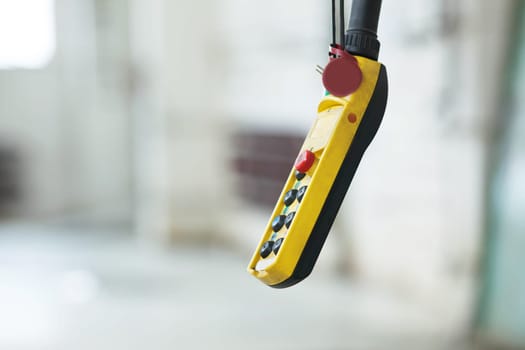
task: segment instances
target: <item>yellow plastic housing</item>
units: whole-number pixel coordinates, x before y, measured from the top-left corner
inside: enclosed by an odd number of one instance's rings
[[[344,159],[347,154],[372,97],[378,80],[381,64],[376,61],[361,57],[356,57],[363,76],[362,81],[357,91],[346,97],[340,98],[330,95],[323,97],[318,106],[317,117],[306,138],[300,152],[307,150],[314,152],[316,159],[314,165],[308,170],[304,179],[298,181],[295,176],[295,167],[291,171],[264,233],[253,255],[248,267],[249,272],[267,285],[278,285],[291,277],[297,265],[306,244]],[[299,188],[305,185],[309,186],[300,204],[296,201],[288,208],[283,201],[286,192],[294,188]],[[273,232],[271,223],[276,216],[295,211],[295,216],[289,228],[284,227],[277,232]],[[284,238],[283,242],[277,254],[272,253],[267,257],[263,259],[260,254],[263,244],[271,239],[275,239]]]

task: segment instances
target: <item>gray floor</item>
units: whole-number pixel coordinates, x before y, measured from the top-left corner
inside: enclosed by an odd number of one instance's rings
[[[334,349],[464,349],[441,332],[435,316],[406,301],[353,285],[350,281],[327,274],[315,274],[304,283],[288,290],[274,290],[259,283],[245,272],[247,258],[213,247],[177,247],[163,249],[138,243],[129,234],[113,231],[58,228],[50,226],[9,224],[0,227],[0,349],[77,350],[88,349],[107,350],[162,349]]]

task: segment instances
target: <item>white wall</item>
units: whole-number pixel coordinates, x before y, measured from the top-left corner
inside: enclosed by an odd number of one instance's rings
[[[61,153],[59,119],[57,99],[56,70],[50,67],[40,71],[0,71],[0,137],[3,143],[10,144],[19,150],[22,162],[23,174],[21,181],[24,196],[21,210],[32,213],[49,212],[55,212],[61,209],[62,203],[59,195],[61,179]]]
[[[58,19],[58,39],[59,49],[56,60],[60,98],[60,105],[63,158],[64,186],[65,199],[68,209],[83,216],[88,220],[124,220],[129,216],[132,180],[131,171],[131,119],[129,109],[129,74],[127,13],[128,9],[126,1],[115,0],[110,2],[88,0],[79,2],[59,1],[57,9]]]
[[[0,137],[7,138],[20,147],[23,153],[24,176],[23,180],[25,200],[19,214],[23,216],[47,218],[53,218],[79,214],[90,221],[102,216],[106,220],[122,220],[129,208],[131,191],[130,162],[126,82],[127,66],[127,23],[127,9],[124,1],[114,1],[100,9],[104,3],[87,0],[75,2],[56,0],[56,19],[57,47],[55,55],[47,68],[32,70],[0,70]],[[96,22],[103,12],[107,16],[106,23],[112,23],[113,27]]]
[[[324,46],[311,29],[317,7],[314,2],[300,2],[301,10],[291,19],[302,24],[301,31],[284,20],[299,3],[270,2],[250,5],[237,1],[214,2],[156,1],[146,4],[136,1],[133,6],[132,25],[137,30],[132,37],[135,67],[140,71],[141,85],[146,89],[137,95],[143,109],[136,115],[138,147],[141,159],[137,164],[139,195],[138,232],[164,239],[174,236],[208,237],[220,232],[234,197],[232,189],[229,146],[231,130],[244,124],[264,128],[279,128],[284,122],[284,128],[306,130],[311,121],[301,117],[309,111],[308,105],[297,106],[297,101],[310,101],[309,105],[314,106],[321,89],[313,83],[315,77],[314,64],[305,69],[304,53],[313,52],[312,47]],[[296,93],[289,100],[282,98],[289,88]],[[269,34],[267,19],[276,31]],[[284,78],[279,76],[284,69],[289,73]]]

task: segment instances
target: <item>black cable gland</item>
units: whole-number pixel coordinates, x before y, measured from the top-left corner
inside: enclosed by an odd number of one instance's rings
[[[345,50],[354,55],[366,57],[370,59],[377,60],[379,54],[380,44],[377,38],[377,31],[380,14],[382,0],[353,0],[348,28],[345,37]]]
[[[350,29],[346,32],[345,39],[345,50],[354,55],[365,57],[377,61],[379,54],[380,47],[380,43],[377,38],[377,34],[368,32],[358,29]]]

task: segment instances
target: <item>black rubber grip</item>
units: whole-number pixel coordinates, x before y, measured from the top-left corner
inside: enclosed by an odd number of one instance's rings
[[[377,31],[382,1],[380,0],[353,0],[349,24],[345,37],[345,50],[355,55],[369,58],[374,60],[378,59],[380,44],[377,38]]]
[[[378,35],[377,34],[378,23],[379,19],[382,0],[353,0],[352,5],[350,19],[349,23],[348,30],[357,30],[366,31],[372,34]]]

